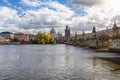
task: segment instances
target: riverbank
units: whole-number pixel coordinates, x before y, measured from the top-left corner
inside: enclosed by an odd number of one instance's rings
[[[120,65],[120,57],[116,57],[112,58],[114,57],[110,58],[108,57],[106,58],[101,58],[99,59],[103,59],[114,63]]]
[[[99,52],[107,52],[116,54],[116,56],[117,57],[105,57],[100,57],[100,59],[103,59],[114,63],[120,65],[120,57],[118,57],[117,56],[120,56],[120,55],[119,51],[116,51],[110,50],[107,48],[90,48],[87,46],[88,47],[84,46],[81,46],[69,44],[66,45],[69,45],[76,46],[86,49],[91,49],[96,51],[96,53]]]

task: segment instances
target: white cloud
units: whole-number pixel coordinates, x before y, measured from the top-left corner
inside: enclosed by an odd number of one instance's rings
[[[42,4],[45,5],[48,7],[56,9],[56,11],[66,12],[70,12],[71,13],[72,12],[69,7],[65,7],[67,6],[61,4],[57,2],[46,2]]]
[[[10,18],[11,18],[15,17],[17,12],[14,10],[7,7],[0,7],[0,11],[1,9],[0,14],[0,21],[4,21]]]
[[[26,30],[26,32],[32,31],[32,32],[37,32],[38,30],[43,30],[43,31],[46,31],[49,32],[50,29],[51,27],[55,27],[55,28],[61,28],[56,30],[64,31],[63,29],[64,29],[64,27],[68,24],[70,24],[71,25],[75,23],[72,21],[73,15],[75,15],[75,13],[71,9],[57,2],[48,2],[49,3],[45,2],[45,4],[42,5],[45,5],[45,7],[34,10],[28,10],[28,11],[25,11],[25,13],[26,15],[24,17],[19,17],[19,16],[15,10],[13,10],[7,7],[1,7],[1,9],[2,10],[0,14],[2,15],[0,17],[2,20],[0,21],[5,22],[3,24],[4,27],[7,27],[7,26],[13,26],[14,25],[14,27],[11,28],[7,28],[6,30],[10,29],[11,31],[16,31],[16,29],[18,29],[18,32],[20,30],[24,32],[24,30]],[[15,25],[17,28],[15,28]],[[15,30],[12,29],[15,28]],[[9,13],[11,13],[10,15]],[[3,17],[3,16],[5,16]],[[8,14],[9,14],[9,15]]]
[[[45,7],[35,10],[30,10],[26,11],[26,15],[22,18],[19,19],[19,27],[21,27],[25,29],[34,29],[32,28],[37,29],[41,29],[41,28],[45,30],[47,27],[48,29],[52,27],[64,29],[61,27],[64,27],[68,24],[72,25],[74,24],[73,20],[71,20],[74,14],[75,16],[75,13],[69,8],[57,2],[46,2],[43,4]]]
[[[105,29],[108,25],[108,27],[112,27],[112,24],[113,20],[117,20],[118,25],[120,22],[120,18],[119,12],[120,14],[120,8],[118,3],[117,1],[119,0],[114,0],[114,3],[113,0],[102,0],[102,2],[97,0],[72,0],[74,6],[76,6],[80,8],[83,7],[85,8],[85,12],[88,13],[84,16],[81,16],[77,13],[76,13],[70,8],[63,5],[56,1],[46,1],[41,3],[41,1],[39,0],[21,0],[21,2],[28,6],[34,7],[38,7],[38,9],[33,9],[25,11],[24,11],[26,15],[25,16],[20,18],[16,11],[7,7],[0,7],[1,12],[0,13],[0,25],[2,25],[7,28],[6,29],[6,30],[10,30],[16,32],[14,31],[30,32],[37,33],[35,32],[44,31],[49,32],[50,28],[53,27],[62,32],[64,32],[65,27],[66,25],[70,25],[72,32],[79,32],[83,30],[87,31],[91,31],[93,26],[96,26],[98,30],[99,29]],[[8,26],[12,26],[13,27],[8,27]],[[4,27],[0,28],[0,29],[4,29],[2,28]],[[43,6],[44,4],[44,8]],[[42,5],[42,9],[41,7]]]
[[[66,12],[58,12],[48,8],[41,8],[43,9],[34,10],[30,10],[26,12],[26,16],[22,18],[21,19],[20,21],[22,22],[19,22],[23,24],[21,25],[27,25],[23,27],[26,28],[39,28],[46,27],[44,28],[57,27],[61,27],[62,25],[62,27],[68,24],[71,24],[70,20],[67,20],[67,19],[72,17],[73,12],[70,13]],[[30,27],[27,26],[31,25],[30,26]]]
[[[36,7],[40,6],[41,2],[40,0],[21,0],[21,2],[19,2],[27,6],[32,7]]]
[[[77,25],[79,26],[77,27],[73,27],[74,31],[80,29],[82,30],[83,29],[87,31],[88,29],[89,31],[91,27],[92,30],[92,26],[96,26],[98,28],[96,29],[102,30],[100,29],[105,29],[106,27],[111,28],[113,25],[113,21],[116,20],[117,20],[118,25],[120,25],[119,22],[120,24],[120,17],[119,19],[120,14],[119,16],[120,11],[120,7],[119,5],[120,1],[118,0],[69,0],[67,1],[72,3],[70,4],[72,4],[74,9],[77,10],[75,9],[80,10],[82,8],[84,8],[86,13],[88,13],[80,20],[85,20],[81,22],[80,21]],[[86,25],[81,25],[84,23]],[[78,27],[81,26],[83,27]]]

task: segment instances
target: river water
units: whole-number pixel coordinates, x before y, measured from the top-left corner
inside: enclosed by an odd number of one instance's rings
[[[73,46],[65,45],[0,45],[0,80],[120,80],[120,65],[115,64],[111,62],[97,58],[98,57],[119,57],[117,54],[105,52],[97,52],[94,50],[77,47]]]

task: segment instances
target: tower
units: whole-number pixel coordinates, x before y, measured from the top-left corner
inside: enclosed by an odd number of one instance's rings
[[[69,29],[68,25],[66,25],[65,33],[65,37],[68,42],[70,39],[70,27]]]
[[[119,34],[118,28],[116,22],[117,21],[114,21],[113,30],[113,38],[118,38]]]
[[[93,38],[96,38],[96,29],[97,28],[93,27],[92,34],[93,34]]]
[[[96,33],[96,29],[97,28],[93,27],[92,33]]]

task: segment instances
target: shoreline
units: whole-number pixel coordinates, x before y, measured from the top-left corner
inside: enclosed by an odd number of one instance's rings
[[[106,60],[114,63],[120,65],[120,57],[116,57],[112,58],[114,57],[108,58],[110,57],[105,58],[101,58],[100,56],[100,59]]]

